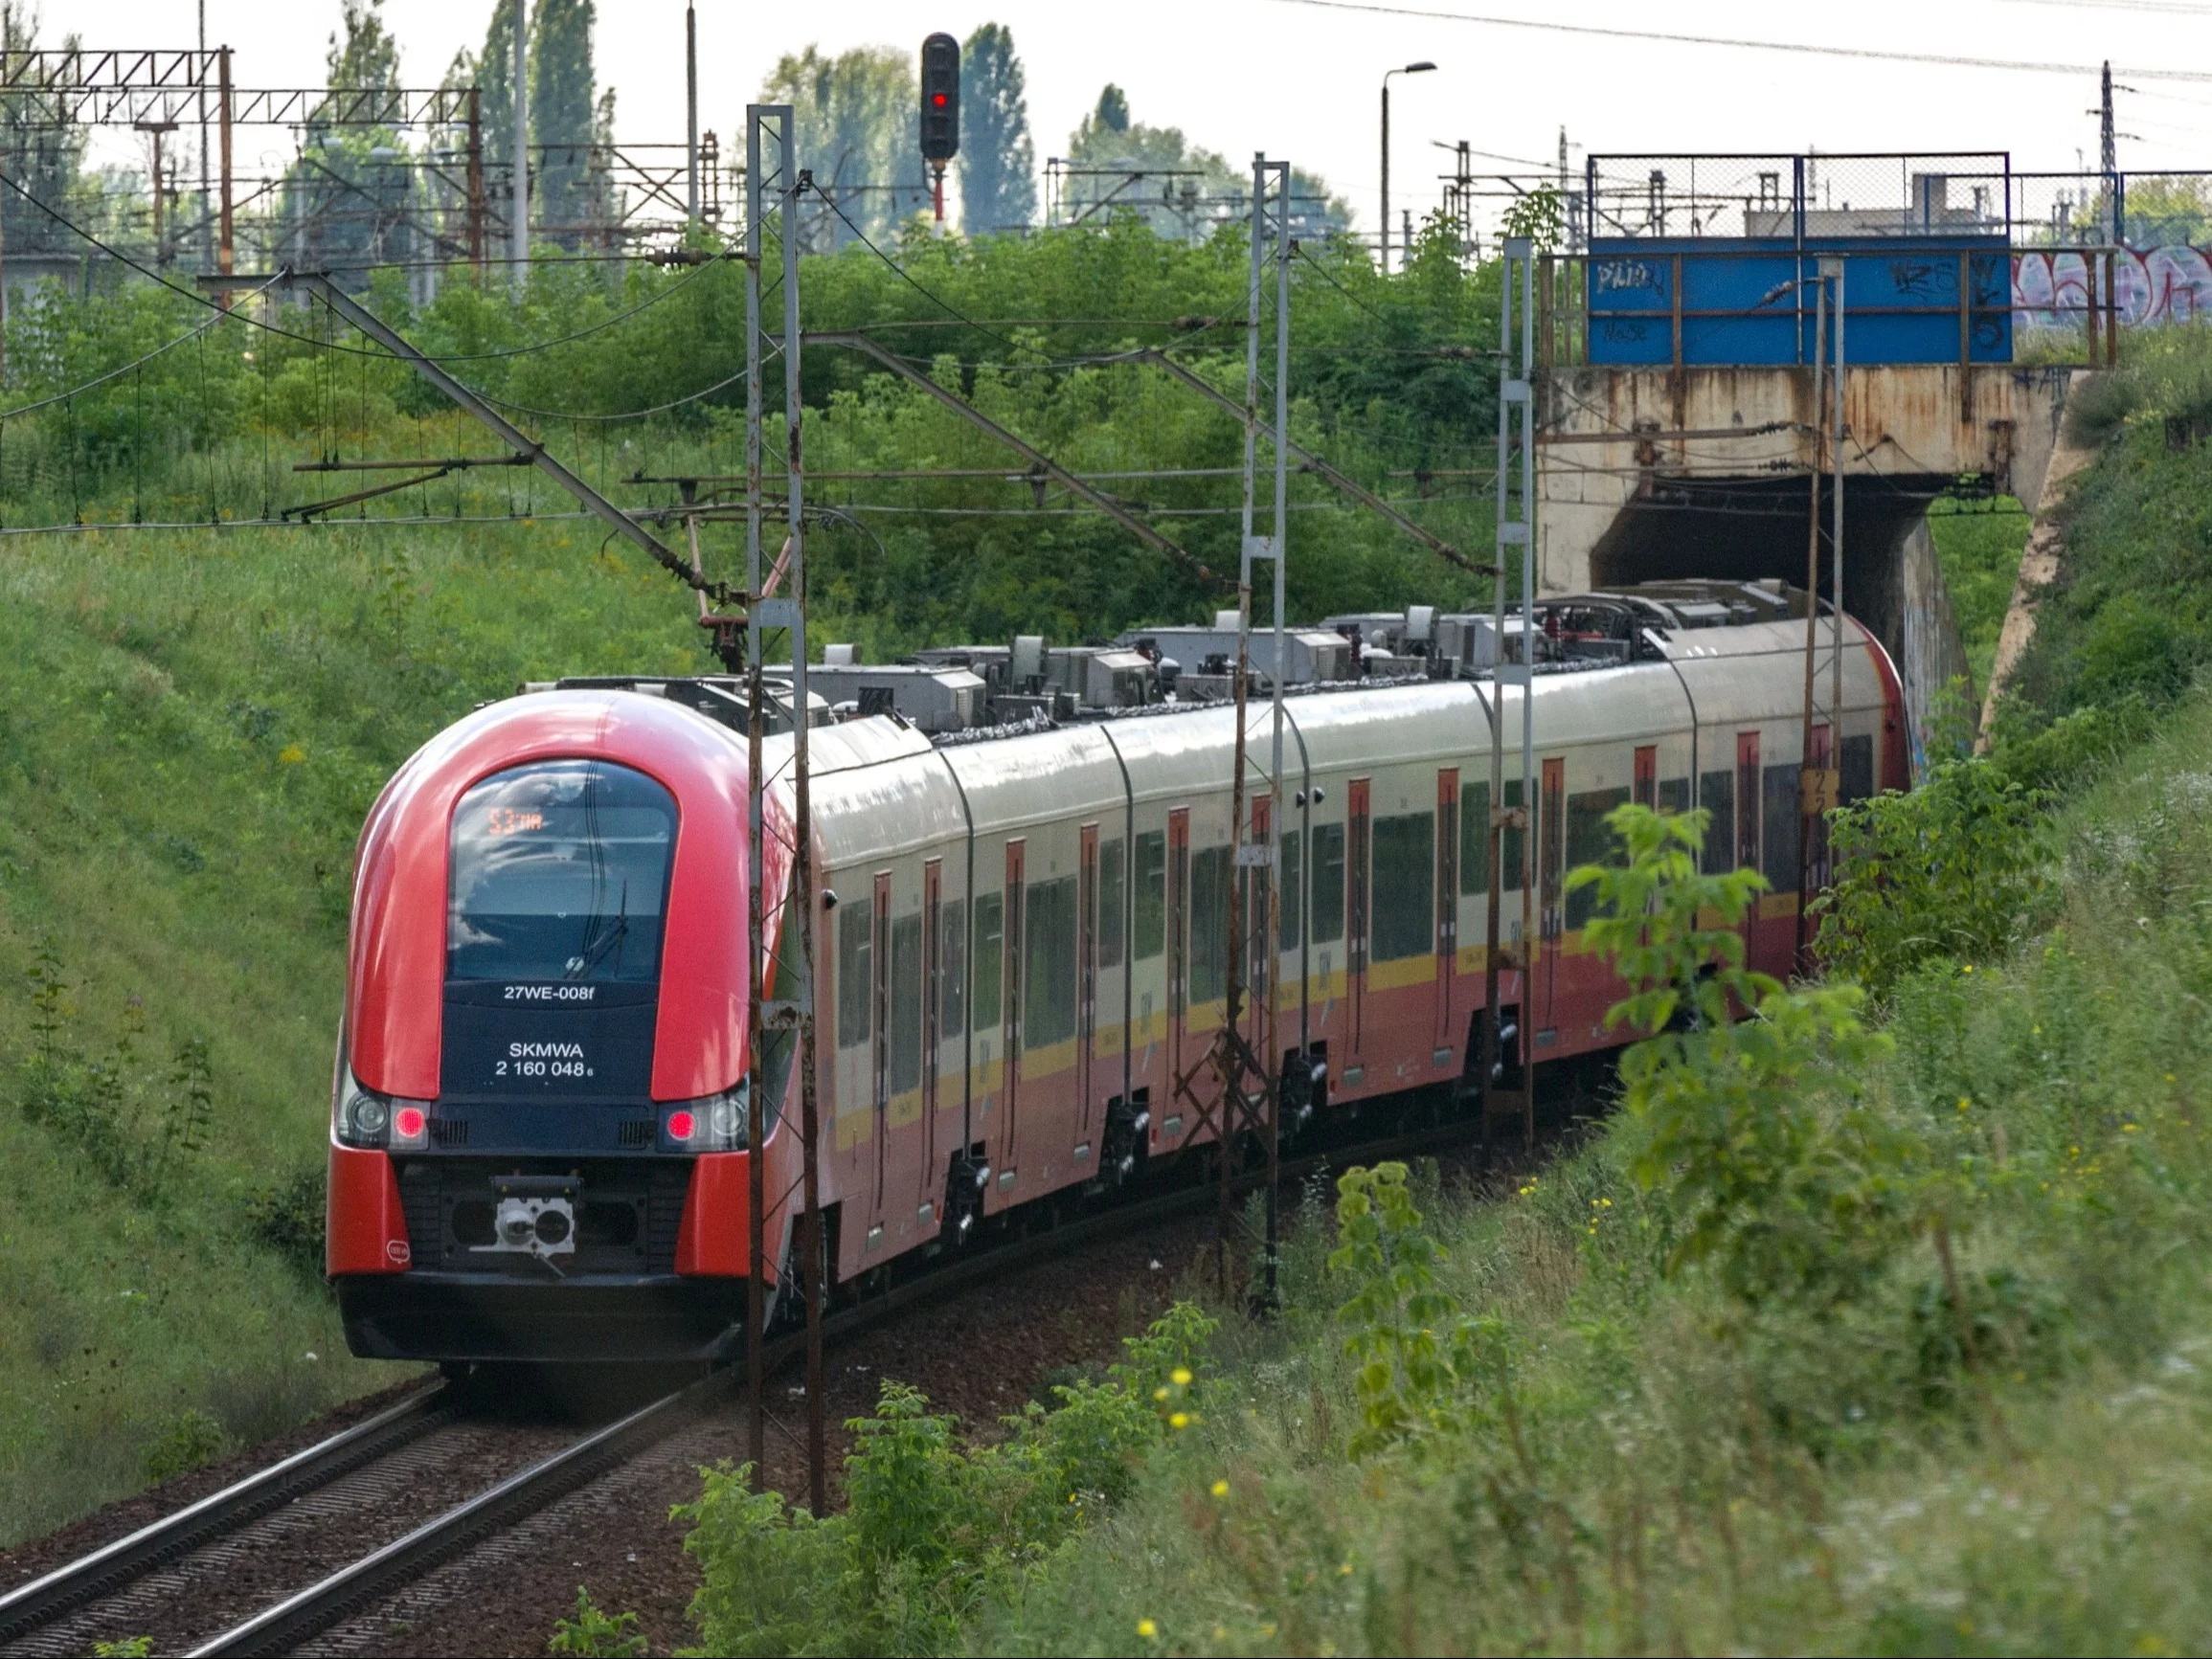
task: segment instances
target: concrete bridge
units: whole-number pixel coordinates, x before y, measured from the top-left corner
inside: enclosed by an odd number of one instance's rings
[[[1805,582],[1819,424],[1810,367],[1648,368],[1586,366],[1553,370],[1538,386],[1539,581],[1544,592],[1568,593],[1687,575]],[[2041,504],[2072,370],[1925,363],[1845,370],[1843,604],[1876,630],[1899,665],[1915,728],[1924,729],[1932,695],[1968,669],[1926,521],[1930,502],[1963,490],[2016,497],[2032,515]],[[1830,486],[1818,483],[1821,591],[1829,587]]]

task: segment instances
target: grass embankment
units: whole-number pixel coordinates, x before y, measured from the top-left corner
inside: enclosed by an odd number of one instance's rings
[[[1941,500],[1930,504],[1929,520],[1938,562],[1969,665],[1972,691],[1977,696],[1986,687],[2030,526],[2029,516],[2009,497],[1983,502]]]
[[[30,1536],[228,1445],[260,1438],[398,1373],[349,1359],[319,1277],[322,1159],[354,836],[377,787],[414,746],[480,701],[553,673],[704,668],[680,593],[628,552],[594,562],[598,534],[565,524],[488,530],[126,533],[9,539],[0,576],[0,1543]]]

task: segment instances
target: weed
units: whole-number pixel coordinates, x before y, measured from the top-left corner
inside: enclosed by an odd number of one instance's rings
[[[326,1259],[327,1202],[325,1174],[318,1170],[301,1170],[281,1183],[257,1189],[246,1201],[246,1222],[249,1234],[309,1280],[321,1282]]]
[[[546,1650],[554,1655],[589,1656],[593,1659],[633,1659],[647,1652],[646,1639],[637,1631],[638,1614],[627,1611],[610,1616],[594,1603],[584,1585],[577,1585],[576,1618],[558,1620]]]
[[[146,1450],[144,1460],[147,1480],[159,1483],[193,1469],[231,1450],[231,1440],[215,1418],[196,1407],[190,1407],[174,1416]]]

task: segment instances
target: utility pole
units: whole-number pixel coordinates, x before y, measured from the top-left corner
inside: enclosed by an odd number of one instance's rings
[[[1533,366],[1534,250],[1529,237],[1505,238],[1501,276],[1501,376],[1497,437],[1497,545],[1499,568],[1493,594],[1493,637],[1497,660],[1492,669],[1489,854],[1482,1119],[1486,1143],[1493,1119],[1507,1114],[1496,1096],[1504,1072],[1505,1043],[1517,1036],[1522,1073],[1519,1108],[1524,1150],[1532,1149],[1535,1064],[1531,1022],[1537,946],[1534,913],[1538,836],[1556,833],[1540,819],[1534,775],[1533,694],[1535,640]],[[1510,834],[1518,842],[1523,920],[1510,947],[1501,939],[1504,851]],[[1517,685],[1522,693],[1519,799],[1505,804],[1506,690]],[[1505,599],[1508,550],[1521,550],[1521,602],[1518,659],[1507,648]],[[1512,1025],[1502,1020],[1502,975],[1517,973],[1518,1015]],[[1516,284],[1521,292],[1519,375],[1514,370]],[[1519,489],[1513,474],[1518,437]]]
[[[226,44],[219,49],[219,139],[220,183],[219,235],[215,264],[218,274],[228,277],[235,272],[233,177],[233,105],[232,49]],[[231,303],[231,293],[227,289],[218,294],[218,302],[226,310]]]
[[[149,134],[151,142],[152,202],[152,233],[155,265],[168,263],[164,217],[164,135],[177,130],[178,123],[172,121],[141,121],[134,123],[134,129]]]
[[[529,269],[529,144],[530,140],[527,43],[527,7],[524,0],[513,0],[515,18],[512,103],[513,113],[513,161],[510,250],[513,282],[518,289],[527,283]]]
[[[784,1032],[797,1046],[802,1200],[797,1263],[804,1307],[809,1503],[817,1516],[826,1513],[825,1390],[822,1322],[830,1265],[824,1258],[820,1203],[819,1103],[815,1047],[816,911],[811,835],[805,561],[803,537],[798,206],[810,179],[796,167],[796,120],[792,106],[752,104],[747,109],[746,233],[747,335],[746,522],[747,667],[749,678],[748,953],[751,968],[748,1095],[749,1267],[746,1395],[755,1486],[759,1486],[765,1450],[766,1186],[767,1101],[763,1054],[768,1031]],[[774,178],[782,262],[786,542],[787,598],[764,595],[761,536],[765,506],[762,460],[764,410],[760,320],[766,190],[771,176],[764,160],[764,133],[777,142]],[[796,968],[793,984],[777,984],[773,1002],[764,994],[763,927],[769,905],[761,883],[770,847],[763,752],[769,692],[764,679],[765,633],[777,627],[787,631],[791,737],[790,886],[781,909],[781,928],[796,929],[797,952],[778,953]]]
[[[483,160],[483,130],[480,87],[471,86],[467,93],[466,142],[467,236],[470,258],[480,282],[484,278],[487,255],[486,236],[486,203]]]
[[[688,3],[686,12],[687,93],[688,231],[696,227],[701,219],[700,165],[696,27],[695,8]]]
[[[1216,1245],[1221,1293],[1228,1296],[1228,1249],[1238,1146],[1248,1134],[1257,1140],[1265,1158],[1262,1309],[1274,1309],[1277,1295],[1278,1197],[1281,1088],[1277,1063],[1275,975],[1270,965],[1279,952],[1279,888],[1282,798],[1285,573],[1288,451],[1281,437],[1287,415],[1291,166],[1254,155],[1253,176],[1237,654],[1230,792],[1235,871],[1230,886],[1225,1023],[1214,1051],[1221,1086],[1219,1200]],[[1272,748],[1265,796],[1246,807],[1249,764],[1248,710],[1253,565],[1262,559],[1273,564]],[[1276,326],[1271,535],[1253,534],[1257,491],[1263,272],[1269,262],[1275,266]],[[1253,1018],[1250,1039],[1238,1027],[1249,986]],[[1275,191],[1272,214],[1267,192],[1272,179]]]
[[[199,57],[195,67],[195,79],[201,90],[198,99],[199,174],[198,213],[204,227],[206,221],[211,180],[210,169],[210,142],[205,95],[206,45],[206,0],[197,0],[197,46]],[[204,230],[201,246],[206,247]]]

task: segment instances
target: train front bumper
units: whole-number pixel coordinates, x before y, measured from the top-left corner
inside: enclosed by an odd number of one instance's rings
[[[656,1363],[729,1359],[743,1353],[747,1296],[746,1279],[666,1274],[577,1276],[538,1284],[497,1275],[419,1270],[389,1275],[340,1276],[333,1280],[349,1348],[359,1357],[406,1360]]]

